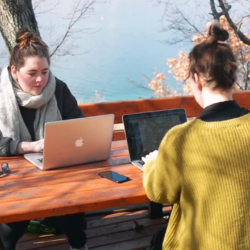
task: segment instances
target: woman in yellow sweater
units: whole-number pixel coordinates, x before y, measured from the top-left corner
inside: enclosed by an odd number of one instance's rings
[[[162,141],[157,154],[151,154],[145,157],[146,164],[144,170],[143,183],[149,199],[158,203],[173,204],[173,209],[163,244],[163,249],[204,250],[208,249],[219,250],[229,250],[250,249],[250,116],[249,111],[239,106],[232,98],[233,87],[236,80],[237,66],[236,61],[231,49],[225,42],[229,37],[227,31],[220,28],[218,24],[213,24],[210,28],[207,40],[193,48],[189,55],[190,62],[189,69],[189,78],[196,101],[204,108],[201,116],[192,121],[175,127],[168,132]]]

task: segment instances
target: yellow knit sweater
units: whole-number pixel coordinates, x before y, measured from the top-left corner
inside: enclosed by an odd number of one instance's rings
[[[169,249],[194,250],[198,249],[229,250],[250,249],[250,114],[238,118],[217,122],[205,122],[198,119],[175,127],[166,134],[159,148],[159,154],[157,158],[146,164],[143,179],[144,186],[149,199],[156,202],[166,204],[174,204],[163,246],[164,250]]]

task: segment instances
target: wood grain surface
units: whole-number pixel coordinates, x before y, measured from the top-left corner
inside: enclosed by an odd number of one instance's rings
[[[16,157],[0,158],[0,163],[4,162],[8,162],[11,169],[11,173],[0,177],[0,223],[4,223],[46,217],[82,212],[92,211],[102,209],[148,202],[142,183],[142,172],[138,169],[129,163],[126,141],[117,141],[112,143],[112,148],[110,160],[100,162],[46,171],[42,171],[30,163],[22,157]],[[119,184],[103,178],[99,177],[98,172],[111,170],[127,176],[132,180]]]

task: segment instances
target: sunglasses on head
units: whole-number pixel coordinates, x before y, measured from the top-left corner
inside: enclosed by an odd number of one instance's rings
[[[6,174],[10,173],[11,171],[9,167],[8,163],[2,163],[1,165],[2,171],[0,172],[0,176]]]

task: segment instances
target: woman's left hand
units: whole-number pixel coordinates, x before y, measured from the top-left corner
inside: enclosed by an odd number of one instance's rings
[[[156,150],[150,153],[144,157],[142,157],[142,160],[146,163],[152,160],[153,159],[155,159],[158,155],[158,150]]]

